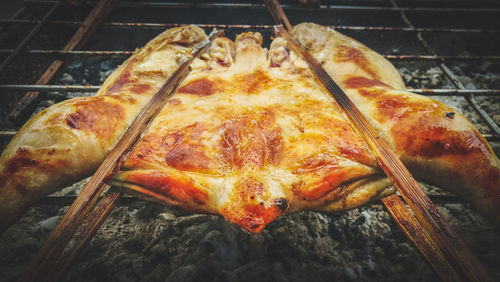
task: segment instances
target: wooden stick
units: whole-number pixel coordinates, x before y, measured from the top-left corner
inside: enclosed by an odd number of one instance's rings
[[[344,92],[313,57],[298,44],[282,26],[286,26],[289,32],[292,28],[284,12],[280,6],[278,0],[264,0],[275,21],[282,27],[277,27],[277,32],[285,38],[290,46],[307,62],[315,77],[325,89],[332,95],[339,106],[346,114],[354,127],[367,143],[381,167],[396,187],[410,207],[418,220],[424,227],[424,232],[418,230],[422,229],[408,210],[404,211],[402,207],[406,208],[399,198],[397,200],[391,196],[382,201],[393,218],[428,261],[432,265],[439,264],[433,267],[442,279],[451,276],[447,272],[451,262],[454,269],[462,275],[454,273],[453,276],[458,278],[464,276],[467,280],[476,281],[493,281],[465,244],[442,217],[432,202],[423,191],[403,164],[387,144],[380,137],[369,121],[365,118]]]
[[[51,277],[55,281],[59,281],[64,275],[67,270],[85,247],[104,222],[107,217],[116,205],[122,194],[121,192],[112,191],[108,191],[106,195],[102,198],[93,210],[85,219],[84,223],[80,225],[75,234],[68,245],[65,249],[63,255],[61,255],[57,263],[55,263],[53,268],[48,272],[47,277]]]
[[[420,224],[401,199],[395,194],[392,194],[381,199],[392,218],[424,257],[429,264],[442,281],[460,281],[462,280],[441,250],[440,246],[436,246],[436,242],[432,238],[426,230],[424,230]]]
[[[113,175],[116,166],[121,160],[123,155],[130,149],[153,118],[162,108],[174,92],[178,85],[182,81],[189,71],[189,66],[193,60],[206,50],[213,39],[223,34],[222,30],[213,33],[207,42],[195,52],[191,58],[182,64],[166,82],[143,109],[132,123],[124,134],[99,167],[93,176],[67,211],[36,256],[31,262],[27,271],[26,270],[19,281],[49,281],[53,278],[44,276],[47,270],[52,269],[58,258],[73,235],[105,187],[104,181]]]
[[[364,139],[376,158],[379,165],[393,183],[413,212],[420,223],[442,250],[444,254],[450,261],[456,270],[466,279],[472,281],[493,281],[486,272],[482,266],[460,238],[443,218],[432,202],[422,190],[419,185],[386,142],[380,137],[375,129],[343,91],[333,80],[323,68],[310,54],[299,45],[283,27],[277,26],[275,31],[287,41],[291,49],[307,62],[317,80],[324,89],[334,97],[338,105],[346,114],[356,131]]]
[[[110,13],[118,1],[119,0],[100,0],[95,6],[63,49],[65,51],[70,51],[82,47],[88,40],[98,27]],[[34,102],[38,97],[40,92],[35,91],[31,91],[26,93],[19,101],[11,113],[10,118],[16,122],[19,121],[29,114],[28,111],[31,109]],[[45,71],[35,84],[39,85],[44,85],[48,83],[64,63],[62,60],[58,59],[53,61],[49,67]]]
[[[292,27],[287,17],[282,8],[277,0],[265,0],[264,2],[273,18],[275,22],[276,23],[280,25],[284,25],[286,29],[290,32],[292,31]]]

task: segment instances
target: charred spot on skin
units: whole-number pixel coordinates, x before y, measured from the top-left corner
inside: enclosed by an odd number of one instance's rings
[[[133,79],[131,78],[131,74],[129,70],[126,70],[122,72],[122,73],[113,85],[108,89],[107,93],[113,93],[118,92],[123,89],[124,86],[131,82],[133,82],[137,80],[138,79]]]
[[[351,77],[345,80],[344,81],[345,86],[348,88],[354,88],[352,89],[361,88],[368,88],[376,86],[388,87],[390,86],[386,84],[377,79],[370,79],[365,77],[357,76],[355,77]]]
[[[178,91],[179,93],[188,94],[192,94],[200,96],[207,96],[213,94],[215,91],[214,83],[212,81],[205,78],[201,78],[193,81],[181,87]]]
[[[45,158],[41,157],[37,159],[37,156],[43,156],[45,153],[41,150],[32,151],[25,148],[20,148],[16,151],[16,155],[6,161],[3,171],[4,175],[8,176],[16,184],[12,187],[24,196],[28,192],[24,186],[26,181],[25,176],[16,173],[25,170],[29,170],[36,173],[40,172],[49,174],[56,173],[58,169],[67,165],[66,161],[55,158]],[[6,180],[2,180],[0,183],[5,183]],[[0,189],[4,188],[0,185]],[[48,156],[50,151],[47,152]]]
[[[342,45],[337,48],[337,53],[334,58],[335,62],[343,63],[348,62],[354,63],[357,66],[368,74],[374,77],[374,78],[378,78],[377,72],[372,69],[371,64],[368,60],[364,55],[362,51],[352,47],[344,45]]]
[[[170,100],[169,99],[168,104],[173,105],[175,106],[180,104],[182,103],[180,99],[176,98]]]
[[[445,116],[447,117],[445,118],[453,119],[455,115],[455,112],[446,112]]]
[[[70,114],[66,119],[66,123],[70,128],[75,129],[80,129],[81,127],[79,122],[77,121],[81,119],[80,114],[76,113],[72,113],[74,114]]]
[[[68,127],[78,130],[87,130],[105,139],[109,139],[113,137],[117,129],[124,119],[125,114],[122,106],[117,104],[108,102],[103,99],[98,98],[92,101],[88,101],[74,104],[77,108],[76,112],[69,114],[66,118],[66,123]]]
[[[286,199],[282,198],[278,198],[274,200],[274,204],[281,212],[285,212],[288,208],[289,207],[288,202]]]
[[[169,197],[183,203],[188,203],[193,202],[199,205],[204,205],[208,199],[208,193],[195,185],[193,181],[165,173],[161,172],[155,172],[151,173],[133,173],[127,176],[127,181],[140,185],[144,187],[149,187],[146,189]]]
[[[439,157],[445,155],[460,155],[464,156],[474,152],[481,152],[482,154],[489,155],[491,150],[482,142],[479,134],[473,130],[456,132],[443,127],[430,127],[432,128],[423,129],[419,132],[410,138],[406,138],[401,144],[404,149],[410,155],[415,155],[427,157]],[[425,138],[418,138],[418,136],[425,136]],[[416,130],[411,131],[416,133]]]
[[[376,98],[378,97],[383,98],[386,93],[386,89],[359,89],[358,92],[361,95],[365,97],[372,98]]]
[[[31,157],[32,155],[28,149],[23,148],[19,148],[16,152],[16,156],[12,158],[7,161],[5,166],[4,171],[7,174],[11,174],[16,172],[26,167],[31,167],[36,166],[37,162],[36,160]]]
[[[130,87],[130,89],[131,91],[137,94],[144,94],[142,93],[146,92],[151,89],[151,86],[146,84],[135,84]]]
[[[241,87],[243,91],[249,94],[253,94],[258,93],[263,90],[270,86],[270,85],[272,81],[267,74],[262,71],[256,71],[256,72],[248,74],[242,77],[241,82]]]
[[[209,169],[211,163],[210,159],[206,154],[206,147],[200,139],[200,135],[205,131],[205,127],[199,123],[195,123],[165,136],[166,137],[163,141],[163,145],[168,151],[165,156],[165,160],[166,164],[179,170],[198,171],[204,171]]]

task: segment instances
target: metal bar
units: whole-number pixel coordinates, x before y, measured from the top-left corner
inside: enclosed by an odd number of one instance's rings
[[[265,4],[237,3],[213,3],[185,2],[120,2],[119,7],[136,8],[212,8],[216,9],[221,8],[252,8],[265,9]],[[409,11],[432,12],[474,12],[493,13],[500,12],[500,8],[443,8],[401,7],[371,6],[341,5],[321,5],[315,9],[324,10],[362,10],[385,11]],[[309,11],[311,9],[296,5],[283,4],[285,5],[281,5],[284,9]],[[50,5],[56,1],[44,0],[27,0],[26,3],[42,5]],[[96,1],[88,1],[87,4],[94,4]]]
[[[57,1],[42,19],[30,32],[16,47],[14,52],[9,55],[2,63],[0,66],[0,73],[2,73],[5,69],[13,60],[21,50],[23,50],[41,28],[43,25],[52,15],[61,4],[61,2]]]
[[[65,92],[95,92],[99,90],[100,86],[90,85],[38,85],[34,84],[30,85],[4,85],[0,85],[0,89],[9,90],[37,91],[47,92],[52,91],[67,93]],[[500,93],[500,89],[437,89],[415,88],[408,88],[406,90],[420,94],[429,95],[445,95],[462,96],[466,94],[473,94],[483,96],[498,96]]]
[[[474,29],[452,28],[441,28],[437,27],[423,28],[399,27],[373,26],[355,26],[331,25],[329,27],[338,30],[369,31],[394,31],[413,32],[417,31],[424,32],[440,32],[463,33],[499,33],[500,29]],[[150,23],[128,22],[108,22],[101,25],[108,27],[132,28],[133,27],[140,28],[161,29],[181,26],[187,24],[169,23]],[[273,25],[239,25],[217,24],[192,24],[204,28],[215,28],[230,29],[234,28],[243,29],[272,29]],[[37,20],[15,19],[0,19],[0,25],[15,24],[34,24],[40,22]],[[83,22],[77,21],[52,20],[46,23],[48,24],[61,25],[81,25]]]
[[[100,0],[90,12],[81,25],[69,41],[68,41],[63,50],[67,51],[79,48],[85,44],[96,29],[104,20],[116,4],[117,0]],[[19,123],[27,117],[34,108],[33,104],[38,99],[39,92],[27,92],[17,103],[15,107],[10,114],[10,118],[15,122]],[[63,60],[54,60],[38,80],[35,84],[43,85],[47,84],[52,78],[63,64]]]
[[[478,56],[474,55],[470,56],[448,56],[426,55],[392,55],[387,54],[383,55],[386,59],[393,60],[402,60],[406,61],[408,60],[412,61],[417,60],[440,61],[444,60],[467,61],[485,60],[490,61],[500,61],[500,55],[484,56]],[[80,55],[100,55],[123,56],[128,56],[133,55],[134,51],[101,50],[88,51],[74,50],[38,50],[27,50],[23,53],[32,54],[49,54],[69,56]],[[12,49],[0,49],[0,54],[9,54],[15,51]]]
[[[97,92],[100,86],[87,85],[39,85],[33,84],[35,85],[0,85],[0,89],[9,90],[37,91],[43,91],[47,92],[47,91],[70,92]]]
[[[424,60],[437,61],[448,60],[459,61],[480,60],[495,61],[500,60],[500,56],[495,55],[489,56],[479,56],[475,55],[469,56],[443,55],[445,56],[435,55],[383,55],[386,59],[395,60]]]
[[[434,96],[448,95],[453,96],[462,96],[466,94],[474,94],[482,96],[498,96],[500,93],[500,89],[436,89],[416,88],[409,88],[405,90],[419,94]]]
[[[480,106],[475,98],[475,94],[469,94],[465,96],[466,99],[480,115],[487,123],[493,131],[495,135],[499,136],[500,138],[500,128],[493,120]],[[457,79],[449,68],[443,63],[439,65],[441,66],[440,67],[450,79],[455,86],[460,89],[465,89],[465,88],[461,82]]]
[[[120,22],[108,22],[103,24],[103,26],[112,27],[128,27],[151,28],[168,28],[182,26],[187,24],[171,23],[156,23]],[[229,28],[227,29],[235,28],[248,29],[255,28],[272,29],[272,25],[239,25],[217,24],[192,24],[200,27],[209,28]],[[0,25],[15,24],[34,24],[40,22],[37,20],[15,19],[0,19]],[[83,23],[79,21],[52,20],[47,23],[58,25],[80,25]],[[497,31],[500,32],[500,30]]]
[[[16,11],[16,13],[10,17],[10,20],[16,20],[27,10],[25,6],[23,6],[23,7]],[[4,26],[0,26],[0,32],[1,36],[0,38],[0,42],[3,42],[7,36],[8,36],[9,32],[5,32],[4,34]]]
[[[17,132],[18,131],[12,130],[0,130],[0,137],[10,137],[14,136]]]
[[[133,51],[90,51],[70,50],[27,50],[23,52],[29,54],[43,54],[66,55],[110,55],[127,56],[131,55],[135,52]],[[13,52],[15,50],[11,49],[0,49],[0,54],[9,54]]]
[[[495,137],[500,137],[500,128],[493,120],[479,105],[476,100],[473,92],[469,92],[465,97],[466,100],[484,120],[492,130]],[[446,65],[444,61],[438,65],[445,74],[451,81],[458,90],[467,90],[458,79],[454,75],[451,71]],[[437,52],[432,48],[431,48],[429,44],[423,37],[421,32],[416,32],[416,36],[418,40],[430,55],[434,56],[438,56]],[[406,16],[405,12],[401,10],[401,17],[404,22],[409,27],[413,28],[414,26]],[[390,0],[390,1],[394,7],[399,7],[395,0]]]
[[[422,28],[412,27],[414,28],[406,27],[388,27],[380,26],[382,27],[376,26],[340,26],[337,25],[333,26],[328,26],[338,30],[359,30],[382,31],[396,31],[413,32],[417,31],[424,32],[446,32],[459,33],[457,32],[464,33],[491,33],[500,32],[500,29],[474,29],[452,28]]]

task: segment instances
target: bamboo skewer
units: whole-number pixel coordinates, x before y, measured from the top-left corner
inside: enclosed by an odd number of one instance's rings
[[[115,6],[118,0],[100,0],[95,6],[86,18],[73,36],[68,42],[63,49],[65,51],[70,51],[82,47]],[[10,115],[10,118],[15,121],[18,121],[28,114],[27,110],[31,109],[32,104],[37,98],[40,92],[36,91],[29,91],[22,97],[13,110]],[[40,77],[36,83],[38,85],[44,85],[48,83],[64,63],[62,59],[56,59],[51,64]]]
[[[99,167],[90,180],[70,207],[65,214],[30,264],[27,271],[26,270],[19,281],[52,281],[54,278],[45,276],[48,272],[55,267],[58,260],[65,247],[106,186],[103,182],[113,175],[116,167],[121,161],[123,156],[133,145],[147,127],[150,122],[161,109],[172,95],[179,84],[189,72],[189,66],[193,60],[206,50],[206,49],[215,38],[222,35],[224,31],[217,31],[212,34],[209,39],[204,45],[197,49],[190,59],[183,63],[165,83],[142,110],[124,134]]]
[[[420,224],[401,199],[396,194],[392,194],[381,199],[388,212],[400,228],[424,257],[442,281],[461,281],[462,279],[450,263],[439,247],[424,228]]]
[[[473,281],[492,281],[492,280],[475,257],[470,251],[465,244],[442,217],[432,202],[422,190],[419,185],[386,142],[381,138],[373,127],[342,90],[331,78],[321,65],[316,62],[312,56],[299,45],[283,27],[279,26],[275,29],[288,43],[291,48],[303,59],[307,62],[315,77],[320,83],[335,99],[340,108],[344,111],[358,133],[364,139],[376,158],[379,165],[400,193],[420,223],[435,242],[438,247],[442,248],[443,254],[447,257],[458,272],[468,280]]]
[[[287,42],[291,49],[298,53],[301,58],[305,60],[311,69],[316,79],[325,90],[333,96],[336,102],[346,115],[358,133],[366,142],[377,160],[379,165],[389,178],[408,204],[415,217],[408,210],[404,211],[405,205],[397,196],[390,196],[382,201],[393,218],[428,261],[440,277],[444,280],[461,280],[461,276],[470,281],[493,281],[482,266],[460,238],[442,217],[432,202],[422,190],[419,185],[389,146],[378,134],[376,130],[323,68],[308,52],[301,47],[283,27],[284,24],[290,32],[292,27],[277,0],[264,0],[275,21],[281,26],[275,27],[276,33],[282,36]],[[451,274],[447,273],[452,269],[456,271]],[[423,229],[419,224],[423,225]]]
[[[476,281],[492,281],[481,265],[459,237],[442,217],[435,206],[421,189],[419,185],[389,146],[378,134],[369,122],[346,95],[341,88],[337,85],[320,65],[303,49],[298,45],[286,30],[281,27],[277,27],[277,32],[286,39],[292,49],[298,53],[309,65],[318,81],[335,99],[337,103],[344,111],[354,127],[363,138],[374,154],[379,165],[389,178],[407,203],[420,223],[433,239],[456,268],[467,280]]]
[[[64,250],[64,253],[59,258],[52,269],[48,270],[46,277],[50,277],[54,281],[59,281],[64,275],[66,271],[71,265],[74,260],[85,247],[104,222],[107,217],[116,205],[123,193],[114,191],[108,191],[107,193],[99,202],[89,215],[85,219],[83,223],[78,228],[76,232]],[[110,190],[114,190],[112,187]]]

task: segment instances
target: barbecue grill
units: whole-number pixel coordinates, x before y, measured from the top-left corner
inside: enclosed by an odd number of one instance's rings
[[[215,216],[203,215],[190,215],[125,196],[70,270],[65,279],[82,281],[99,280],[238,281],[261,280],[265,281],[398,280],[438,280],[435,274],[378,203],[340,214],[327,215],[321,213],[307,212],[286,216],[273,222],[260,235],[251,235]],[[56,102],[73,97],[93,95],[105,78],[137,48],[165,29],[182,24],[197,24],[209,31],[214,28],[224,29],[230,38],[244,31],[259,31],[264,35],[264,46],[269,46],[273,21],[263,4],[257,1],[121,2],[114,7],[105,7],[90,23],[97,28],[92,35],[82,37],[71,51],[65,47],[97,2],[84,1],[77,7],[60,2],[31,0],[11,18],[0,20],[0,59],[0,88],[4,102],[1,106],[0,136],[4,145],[29,116]],[[390,60],[400,71],[410,91],[430,96],[456,108],[472,121],[499,155],[500,125],[500,36],[496,24],[500,15],[500,1],[452,1],[366,0],[362,1],[322,1],[318,8],[303,8],[294,1],[280,1],[292,24],[309,21],[329,26],[364,43]],[[1,279],[10,280],[21,272],[25,263],[39,248],[77,193],[80,183],[56,193],[29,210],[23,219],[0,236],[0,271],[5,274]],[[493,278],[500,279],[500,235],[461,200],[436,188],[425,185],[426,190],[453,227],[463,238]],[[63,64],[47,86],[34,84],[54,60],[63,60]],[[36,99],[24,99],[26,91],[40,91]],[[105,22],[97,26],[108,12]],[[11,118],[13,109],[17,114]]]

